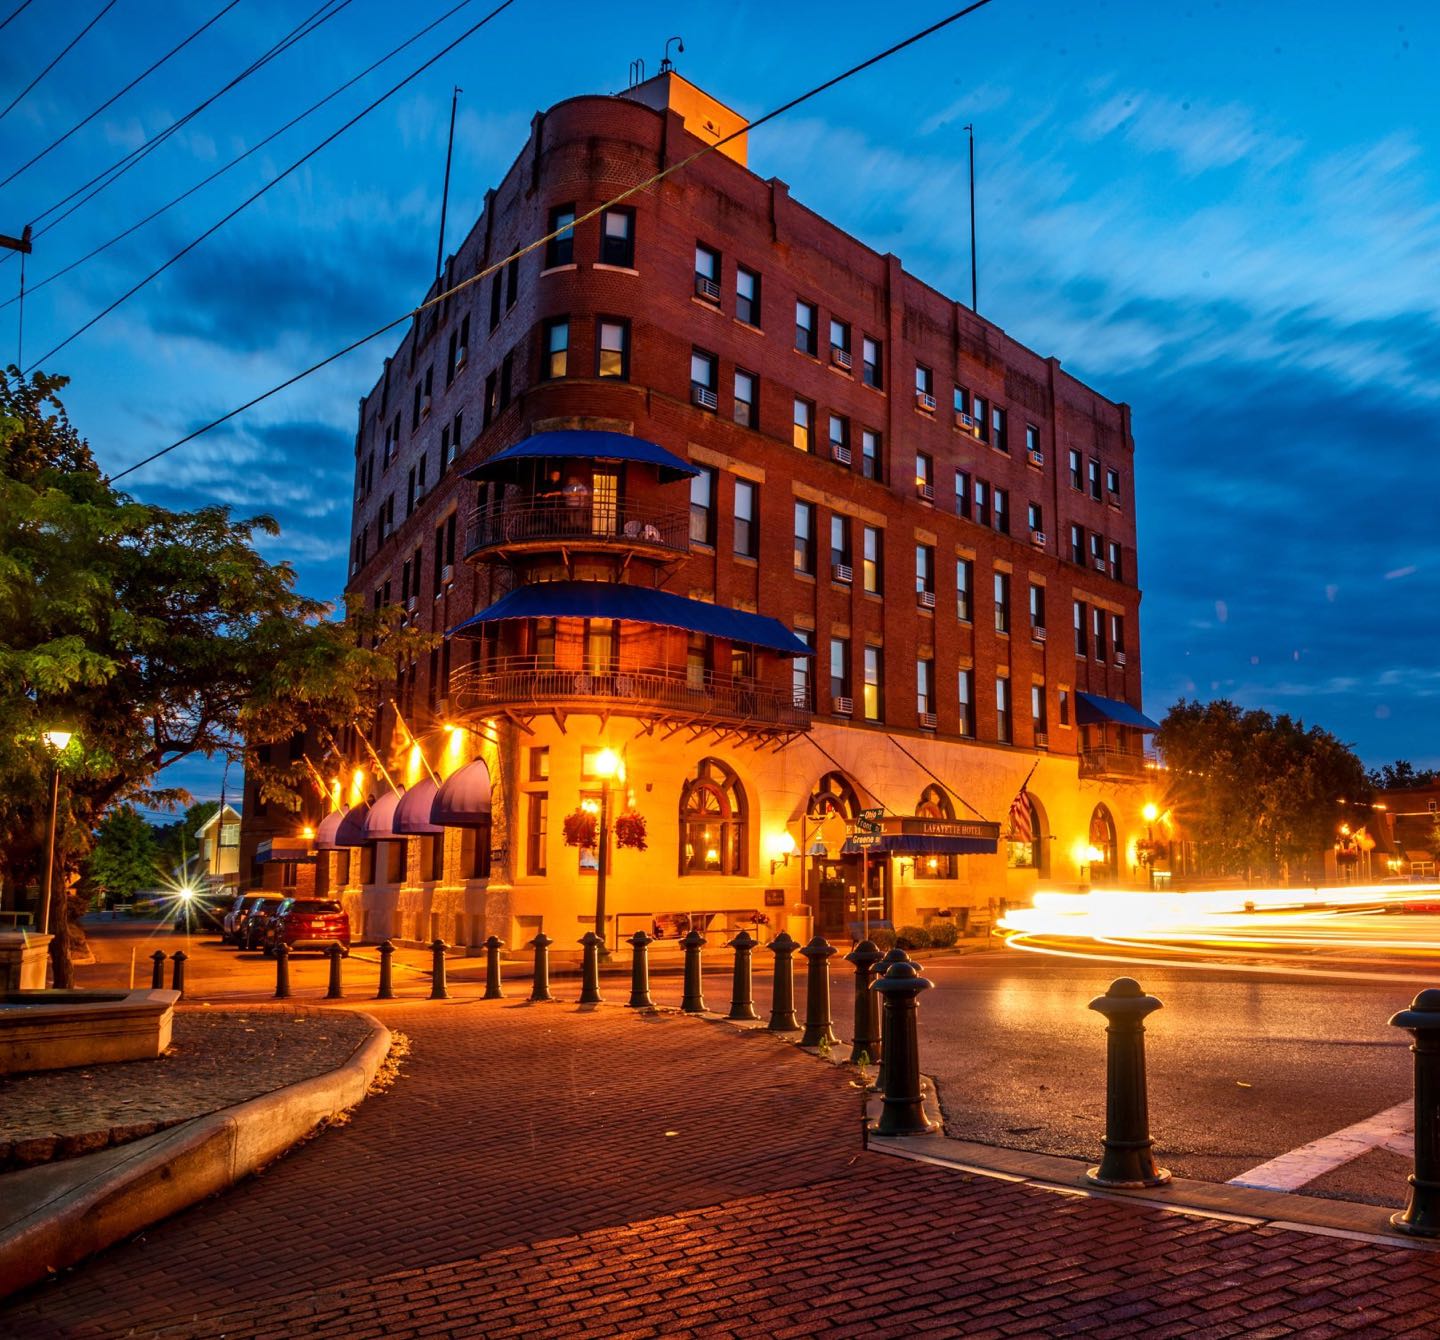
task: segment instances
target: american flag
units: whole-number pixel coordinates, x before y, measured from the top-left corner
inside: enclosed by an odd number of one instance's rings
[[[1026,787],[1023,784],[1014,799],[1009,811],[1010,835],[1013,840],[1020,842],[1034,842],[1033,815]]]

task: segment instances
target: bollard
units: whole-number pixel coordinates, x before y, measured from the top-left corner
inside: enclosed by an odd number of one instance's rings
[[[895,946],[885,953],[875,966],[874,981],[879,982],[897,962],[912,963],[918,972],[923,971],[922,965],[914,961],[903,948]],[[880,1013],[879,1043],[880,1048],[876,1082],[877,1088],[883,1091],[886,1078],[886,1057],[888,1046],[888,1017],[881,1008]]]
[[[276,986],[274,998],[279,999],[289,999],[291,995],[288,960],[290,951],[284,940],[280,939],[276,944],[274,955],[276,962]]]
[[[443,939],[437,937],[431,944],[432,958],[432,988],[429,999],[434,1000],[450,999],[447,986],[445,952],[449,947]]]
[[[1172,1175],[1155,1164],[1149,1131],[1144,1046],[1144,1017],[1163,1007],[1159,1000],[1146,994],[1133,978],[1124,977],[1114,980],[1105,994],[1090,1001],[1089,1007],[1107,1018],[1107,1081],[1105,1149],[1099,1167],[1088,1169],[1087,1180],[1099,1186],[1134,1189],[1168,1184]]]
[[[1414,1169],[1408,1180],[1410,1188],[1406,1209],[1391,1216],[1390,1222],[1397,1230],[1413,1236],[1440,1237],[1440,990],[1428,989],[1417,994],[1409,1009],[1393,1014],[1388,1024],[1409,1030],[1413,1035],[1415,1132]]]
[[[392,958],[396,948],[391,941],[386,939],[377,947],[380,959],[379,980],[376,998],[382,1000],[394,999],[395,995],[393,987]]]
[[[344,999],[341,964],[344,951],[339,943],[335,941],[327,952],[329,960],[329,976],[325,999]]]
[[[189,957],[182,950],[175,952],[172,956],[173,968],[172,972],[171,989],[176,992],[183,998],[185,990],[185,965]]]
[[[829,1047],[838,1041],[831,1027],[828,958],[837,951],[821,936],[817,935],[798,951],[807,959],[806,1015],[804,1032],[799,1042],[799,1046]]]
[[[732,985],[732,998],[727,1019],[734,1021],[759,1021],[753,1000],[752,953],[758,942],[743,928],[728,945],[735,951]]]
[[[774,964],[772,984],[772,1007],[767,1027],[768,1031],[791,1031],[799,1028],[794,1006],[793,956],[799,944],[783,930],[767,946],[774,956]]]
[[[921,976],[917,964],[907,961],[893,963],[883,978],[876,981],[872,989],[882,995],[884,1016],[885,1082],[882,1092],[882,1111],[874,1133],[886,1137],[923,1134],[936,1130],[939,1124],[930,1120],[925,1112],[921,1084],[916,1019],[918,994],[934,984]]]
[[[852,1049],[849,1059],[850,1064],[859,1064],[863,1055],[871,1063],[877,1062],[881,1055],[879,1016],[880,997],[869,989],[875,976],[876,965],[884,956],[871,940],[862,940],[845,958],[855,966],[853,1033]]]
[[[649,1009],[655,1006],[650,994],[648,964],[648,948],[654,938],[642,930],[637,930],[627,941],[632,947],[632,959],[631,992],[627,1007],[638,1009]]]
[[[579,942],[583,948],[582,967],[582,984],[579,1004],[600,1004],[604,1002],[599,990],[599,950],[602,943],[601,938],[592,930],[586,932]]]
[[[166,953],[158,949],[151,955],[152,965],[152,971],[151,990],[164,989]]]
[[[548,950],[553,941],[541,930],[530,943],[534,949],[534,963],[532,989],[529,999],[532,1002],[546,1002],[554,1000],[549,987],[549,967]]]
[[[687,1013],[702,1013],[706,1011],[703,995],[701,952],[707,941],[698,931],[692,929],[682,942],[684,953],[683,988],[681,1010]]]
[[[483,999],[499,999],[504,998],[501,983],[501,967],[500,952],[503,947],[502,941],[496,936],[492,934],[486,941],[484,946],[487,953],[486,982]]]

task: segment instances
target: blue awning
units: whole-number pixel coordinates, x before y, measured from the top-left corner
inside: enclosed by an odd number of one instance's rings
[[[510,619],[551,618],[580,618],[611,619],[673,627],[797,656],[814,654],[777,619],[683,597],[651,588],[616,583],[569,581],[528,584],[520,587],[450,631],[449,635],[476,635],[485,624]]]
[[[863,845],[855,842],[853,838],[847,838],[841,848],[841,855],[857,855],[867,850],[871,856],[922,855],[995,854],[998,849],[998,838],[988,837],[934,836],[913,834],[889,833],[877,836],[872,843]]]
[[[1079,724],[1085,725],[1110,723],[1152,733],[1159,729],[1156,723],[1128,703],[1084,692],[1076,692],[1076,719]]]
[[[491,783],[489,769],[484,760],[476,759],[456,771],[443,781],[435,794],[430,815],[430,822],[435,825],[454,827],[482,827],[491,821]]]
[[[317,851],[332,851],[342,849],[343,844],[337,842],[337,834],[345,815],[344,811],[337,810],[330,813],[318,826],[314,844]]]
[[[402,793],[394,789],[381,795],[371,804],[364,821],[364,835],[367,843],[384,840],[392,840],[401,836],[394,830],[393,821]]]
[[[396,807],[391,829],[398,835],[412,835],[431,836],[443,834],[443,828],[431,821],[431,814],[438,787],[434,781],[424,778],[406,790]]]
[[[672,452],[650,441],[615,432],[592,430],[562,430],[537,434],[502,450],[465,473],[466,478],[479,479],[502,478],[514,474],[519,463],[548,458],[633,462],[658,467],[662,483],[697,476],[701,471]]]
[[[366,821],[370,808],[369,802],[364,802],[352,807],[345,812],[334,834],[333,840],[337,849],[369,845],[371,840],[366,835],[365,829]]]

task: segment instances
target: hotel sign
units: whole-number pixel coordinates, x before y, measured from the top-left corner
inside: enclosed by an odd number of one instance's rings
[[[999,824],[983,821],[961,820],[904,816],[884,820],[882,832],[889,834],[899,834],[910,836],[974,838],[998,842],[1000,828]]]

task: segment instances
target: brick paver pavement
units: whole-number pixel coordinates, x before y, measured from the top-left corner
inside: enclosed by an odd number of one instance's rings
[[[1434,1336],[1440,1332],[1440,1255],[1189,1217],[1110,1200],[1060,1195],[860,1151],[857,1099],[845,1076],[760,1033],[737,1038],[719,1026],[671,1015],[642,1019],[611,1009],[462,1002],[377,1008],[414,1046],[398,1085],[258,1176],[0,1309],[0,1336],[407,1337],[465,1335],[1026,1336]]]

